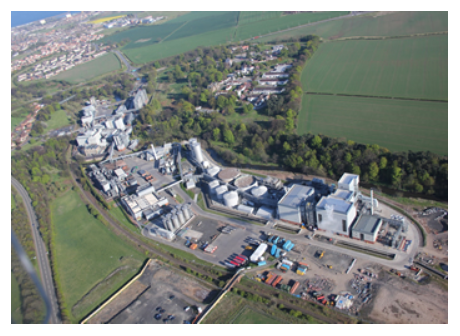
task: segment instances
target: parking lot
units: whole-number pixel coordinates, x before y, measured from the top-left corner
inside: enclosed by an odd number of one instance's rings
[[[139,296],[133,297],[129,304],[122,307],[117,307],[118,311],[107,321],[101,321],[98,323],[123,324],[181,324],[191,322],[196,316],[198,312],[198,307],[203,309],[212,298],[214,294],[213,290],[202,283],[178,272],[168,266],[152,261],[144,273],[132,286],[138,282],[148,287]],[[116,299],[101,311],[102,316],[105,309],[113,309],[117,304],[117,300],[122,303],[122,297]],[[160,309],[162,312],[160,317],[155,318],[155,315],[160,314]],[[97,321],[97,314],[94,321]],[[190,307],[187,311],[184,309]]]

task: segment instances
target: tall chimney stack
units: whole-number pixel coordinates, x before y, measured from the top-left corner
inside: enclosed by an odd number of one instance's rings
[[[370,192],[371,202],[371,215],[373,215],[373,209],[374,211],[373,206],[373,191],[371,188]]]

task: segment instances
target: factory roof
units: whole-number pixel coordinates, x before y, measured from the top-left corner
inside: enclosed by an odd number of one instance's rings
[[[369,215],[362,215],[357,222],[352,229],[352,230],[360,233],[373,235],[374,234],[376,230],[378,230],[382,222],[381,218]]]
[[[288,191],[281,199],[277,204],[282,205],[290,207],[297,207],[301,205],[301,203],[310,197],[314,194],[314,188],[301,185],[293,185]]]
[[[351,197],[353,194],[353,192],[351,191],[341,189],[337,189],[332,195],[333,197],[344,200],[345,201],[349,201]]]
[[[330,207],[332,207],[334,212],[342,213],[343,214],[347,214],[348,212],[351,208],[353,204],[349,202],[333,197],[330,196],[326,197],[322,197],[318,204],[317,205],[317,209],[321,209],[326,210]]]
[[[263,206],[259,208],[256,215],[264,218],[268,220],[272,219],[272,215],[273,213],[272,209],[269,208],[265,206]]]
[[[347,185],[351,184],[354,179],[359,179],[359,175],[352,174],[348,173],[344,173],[338,182],[340,184],[347,184]]]

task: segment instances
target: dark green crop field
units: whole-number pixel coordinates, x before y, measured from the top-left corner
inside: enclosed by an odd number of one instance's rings
[[[385,99],[314,95],[304,95],[302,102],[302,110],[299,116],[298,125],[298,134],[304,134],[310,132],[314,134],[322,134],[335,137],[339,137],[365,144],[377,144],[393,151],[424,151],[428,150],[440,154],[448,154],[448,104],[443,102],[429,102]]]
[[[396,12],[382,15],[380,14],[370,14],[351,17],[334,21],[326,22],[311,26],[298,28],[287,32],[283,32],[262,38],[260,41],[273,41],[287,39],[291,37],[301,37],[310,34],[314,34],[326,39],[334,39],[346,37],[356,37],[360,36],[364,37],[375,36],[404,36],[418,34],[440,32],[448,31],[448,12]]]
[[[232,12],[191,12],[161,24],[135,27],[106,37],[104,42],[117,42],[129,40],[122,50],[130,60],[136,64],[140,64],[179,54],[194,49],[199,46],[208,46],[215,45],[252,38],[257,36],[308,23],[348,14],[348,12],[332,12],[302,13],[283,16],[281,12]]]
[[[306,67],[302,75],[302,83],[304,91],[311,92],[344,93],[349,94],[447,100],[448,89],[448,35],[443,35],[412,38],[407,38],[383,40],[360,40],[329,42],[321,46]]]
[[[282,30],[310,23],[324,20],[340,16],[346,15],[350,12],[320,12],[316,13],[303,13],[287,15],[268,20],[259,21],[243,25],[239,25],[234,39],[235,41],[247,39],[257,36],[263,35]]]

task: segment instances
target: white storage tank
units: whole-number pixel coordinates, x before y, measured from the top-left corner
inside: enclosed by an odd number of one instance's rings
[[[234,207],[238,205],[238,193],[235,191],[232,191],[225,193],[223,196],[224,205],[228,207]]]
[[[181,225],[185,223],[185,219],[183,214],[182,211],[179,211],[177,215],[178,218]]]
[[[191,217],[192,216],[190,211],[187,205],[184,205],[182,208],[183,213],[186,220],[190,219]]]
[[[228,191],[228,187],[225,185],[221,185],[215,189],[215,192],[218,199],[222,199],[223,195]]]
[[[215,194],[215,190],[220,184],[218,180],[214,180],[212,181],[208,184],[210,192],[213,194]]]
[[[202,165],[204,166],[202,167],[206,169],[209,168],[210,165],[208,161],[204,160],[206,161],[203,161]]]
[[[268,188],[264,186],[260,186],[251,190],[252,195],[256,197],[263,197],[267,192]]]
[[[201,145],[196,139],[191,139],[189,142],[189,144],[192,150],[193,156],[194,157],[196,161],[200,163],[204,161],[203,158],[202,154]],[[193,140],[195,141],[192,141]]]
[[[166,222],[166,226],[168,230],[172,232],[173,231],[174,231],[173,225],[171,220],[169,219],[167,219]]]
[[[174,229],[178,229],[180,226],[180,224],[177,216],[175,215],[173,215],[172,218],[172,223],[174,227]]]

